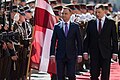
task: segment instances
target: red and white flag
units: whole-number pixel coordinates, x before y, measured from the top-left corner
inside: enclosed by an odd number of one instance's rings
[[[53,11],[51,6],[49,4],[48,0],[36,0],[35,17],[35,24],[34,29],[32,46],[31,57],[31,64],[30,62],[31,68],[39,69],[37,70],[46,72],[48,71],[49,61],[50,47],[52,34],[54,26],[55,22],[56,24],[56,19]]]

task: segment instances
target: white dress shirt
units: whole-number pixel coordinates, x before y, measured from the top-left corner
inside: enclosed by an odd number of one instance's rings
[[[101,18],[101,29],[102,29],[105,21],[105,16]],[[99,19],[97,19],[97,30],[99,30]]]
[[[104,15],[101,19],[101,29],[102,29],[105,21],[105,17]],[[97,19],[97,30],[99,30],[99,19]],[[117,56],[119,56],[115,53],[112,54]],[[82,53],[85,54],[89,54],[86,52]]]
[[[63,32],[64,31],[65,33],[65,23],[67,22],[62,21]],[[70,24],[70,19],[67,23],[68,30],[69,30]]]
[[[60,23],[60,27],[63,28],[64,33],[65,31],[65,23],[67,22],[64,22],[63,19]],[[67,25],[69,31],[70,23],[70,19],[67,23]],[[56,57],[53,55],[49,56],[52,57]]]
[[[101,29],[102,29],[105,21],[105,17],[104,15],[101,19]],[[97,19],[97,30],[99,30],[99,19]],[[88,52],[84,52],[83,54],[88,54]]]

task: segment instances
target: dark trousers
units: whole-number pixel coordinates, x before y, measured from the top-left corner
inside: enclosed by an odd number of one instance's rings
[[[119,48],[118,56],[119,62],[119,66],[120,64],[120,46]]]
[[[56,74],[52,74],[51,80],[57,80],[57,75]]]
[[[76,59],[61,59],[63,60],[59,60],[55,61],[57,62],[57,80],[65,80],[65,75],[70,79],[68,80],[76,80],[75,77],[75,69]],[[65,74],[65,73],[66,73],[67,74]]]
[[[0,59],[0,80],[5,80],[3,79],[9,80],[10,73],[11,65],[11,58],[7,56],[8,57],[4,57]]]
[[[86,69],[90,69],[90,60],[88,59],[89,60],[84,60],[84,57],[82,61],[83,62],[77,63],[76,64],[76,72],[78,72],[82,71],[80,72],[84,71],[83,65],[85,65]]]
[[[91,80],[100,80],[98,78],[100,75],[101,72],[101,80],[109,80],[110,70],[110,63],[111,59],[104,59],[100,53],[98,53],[100,54],[96,53],[99,54],[93,57],[94,56],[90,56],[90,65],[91,67],[90,72],[91,76]]]

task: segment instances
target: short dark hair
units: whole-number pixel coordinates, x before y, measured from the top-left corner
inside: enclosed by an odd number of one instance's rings
[[[72,10],[68,7],[63,7],[63,9],[68,9],[71,14],[72,12]]]
[[[113,7],[111,3],[108,3],[108,7]]]
[[[101,8],[103,10],[105,10],[105,8],[102,4],[97,7],[96,8],[96,9],[100,9]]]

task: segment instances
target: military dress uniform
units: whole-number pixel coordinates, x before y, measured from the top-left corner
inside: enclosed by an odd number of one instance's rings
[[[7,80],[12,80],[10,79],[11,75],[10,77],[12,65],[12,58],[11,60],[12,56],[15,56],[15,50],[12,48],[8,47],[8,43],[10,43],[10,45],[13,45],[11,42],[6,40],[6,37],[5,40],[3,36],[3,38],[4,44],[3,43],[2,45],[3,46],[4,45],[4,47],[6,43],[6,47],[8,48],[4,48],[2,47],[2,49],[1,51],[2,55],[0,59],[0,79],[2,80],[6,79]],[[5,29],[4,32],[6,32]],[[8,32],[8,31],[7,30],[7,32]]]

